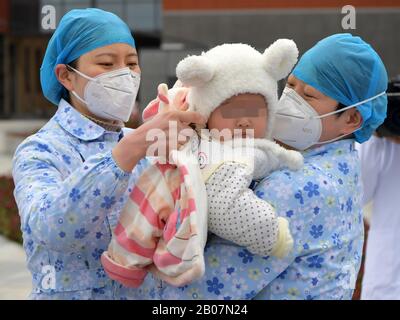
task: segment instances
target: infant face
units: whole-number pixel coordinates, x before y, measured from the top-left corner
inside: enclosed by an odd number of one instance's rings
[[[267,130],[268,107],[264,97],[258,94],[239,94],[228,99],[212,112],[208,121],[208,128],[211,132],[211,134],[217,130],[220,132],[226,132],[231,139],[234,135],[239,138],[264,138]],[[246,128],[248,130],[246,135]],[[225,135],[220,135],[225,137]]]

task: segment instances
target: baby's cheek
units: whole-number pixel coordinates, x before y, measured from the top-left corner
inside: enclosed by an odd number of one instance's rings
[[[267,120],[263,120],[257,122],[254,127],[254,138],[258,139],[259,138],[265,138],[265,135],[267,131],[268,126],[267,125]]]

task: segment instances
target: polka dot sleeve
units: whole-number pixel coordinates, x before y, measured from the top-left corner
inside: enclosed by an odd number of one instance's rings
[[[278,236],[278,221],[273,208],[270,204],[265,201],[258,198],[249,187],[252,179],[251,172],[246,165],[233,162],[226,162],[217,169],[211,176],[206,183],[208,202],[209,215],[208,222],[209,231],[220,237],[233,242],[248,249],[252,253],[264,256],[270,255],[276,245]]]

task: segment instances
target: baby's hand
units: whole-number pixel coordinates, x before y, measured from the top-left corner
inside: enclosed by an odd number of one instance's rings
[[[189,88],[183,87],[168,89],[168,86],[163,83],[158,86],[157,92],[157,98],[151,101],[146,107],[143,112],[142,116],[144,123],[148,121],[156,115],[160,113],[169,111],[174,110],[186,111],[188,108],[188,104],[186,98]]]
[[[178,110],[185,111],[188,109],[188,104],[186,98],[189,88],[184,87],[178,88],[174,88],[169,90],[167,84],[163,83],[158,86],[158,94],[157,98],[164,104],[163,108],[160,111]],[[172,104],[171,102],[172,99]]]

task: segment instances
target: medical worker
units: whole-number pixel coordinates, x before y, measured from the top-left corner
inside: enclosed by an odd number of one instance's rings
[[[359,159],[354,147],[355,141],[362,143],[368,140],[374,131],[385,120],[387,104],[387,74],[383,63],[372,47],[360,38],[349,34],[336,34],[322,40],[304,54],[290,76],[278,106],[274,137],[282,144],[303,152],[305,163],[303,170],[296,172],[285,170],[275,172],[258,183],[255,189],[257,196],[274,205],[278,215],[289,219],[294,242],[294,250],[284,259],[256,256],[245,249],[214,236],[209,237],[205,252],[206,272],[202,279],[182,288],[175,288],[149,276],[143,285],[132,296],[132,291],[126,291],[125,297],[144,299],[347,299],[351,299],[360,265],[363,245],[363,220],[361,206],[362,191]]]
[[[197,113],[178,111],[169,111],[158,116],[132,132],[123,130],[124,123],[130,118],[140,84],[140,71],[135,43],[128,26],[116,15],[102,10],[89,8],[81,10],[72,10],[64,16],[49,42],[40,72],[40,77],[44,96],[58,107],[57,112],[39,132],[29,137],[17,148],[13,162],[14,193],[19,209],[28,267],[32,274],[32,299],[117,299],[119,286],[107,277],[100,263],[100,256],[109,243],[120,212],[139,174],[146,165],[145,155],[147,148],[154,141],[145,139],[150,129],[163,130],[168,142],[169,134],[169,121],[176,121],[178,130],[188,128],[187,123],[205,123],[204,119]]]
[[[400,193],[400,97],[400,79],[396,79],[389,84],[388,95],[388,115],[383,125],[378,128],[377,133],[367,143],[360,145],[361,175],[364,189],[363,204],[369,204],[372,200],[372,214],[370,219],[363,278],[361,296],[361,300],[400,300],[400,256],[398,250],[400,239],[399,233],[400,223],[399,197]]]

